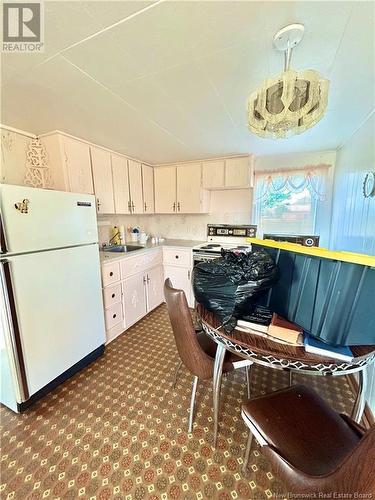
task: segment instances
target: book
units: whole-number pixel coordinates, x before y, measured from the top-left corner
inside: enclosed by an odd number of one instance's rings
[[[272,341],[273,342],[275,342],[286,345],[301,345],[301,343],[291,344],[293,343],[288,342],[272,336],[268,335],[268,333],[264,333],[253,329],[240,326],[236,325],[236,329],[242,332],[247,333],[261,337],[266,338]]]
[[[285,341],[292,344],[298,345],[302,345],[303,343],[302,329],[297,325],[289,321],[274,313],[270,324],[268,328],[268,333],[269,335]]]
[[[246,328],[258,331],[258,332],[267,333],[268,329],[268,325],[270,324],[272,318],[272,314],[268,308],[263,306],[256,305],[254,309],[250,314],[242,316],[237,322],[238,327]]]
[[[335,346],[327,344],[312,336],[305,332],[304,335],[304,345],[306,352],[326,357],[348,362],[352,362],[354,358],[353,354],[349,347],[345,346]]]
[[[240,327],[245,328],[266,334],[268,331],[268,325],[263,325],[261,324],[239,319],[238,321],[237,319],[237,326]]]

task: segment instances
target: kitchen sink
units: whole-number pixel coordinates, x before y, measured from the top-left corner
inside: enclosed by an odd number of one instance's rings
[[[101,251],[108,252],[124,253],[137,250],[145,248],[143,246],[135,245],[115,245],[117,246],[113,246],[103,247]]]

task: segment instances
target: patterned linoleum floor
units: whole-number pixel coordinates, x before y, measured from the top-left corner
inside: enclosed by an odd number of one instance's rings
[[[110,344],[101,358],[66,382],[24,414],[18,415],[1,406],[1,475],[0,498],[5,499],[35,499],[44,498],[77,499],[207,499],[270,499],[277,493],[280,499],[285,490],[254,440],[247,473],[242,475],[241,468],[247,434],[240,415],[240,406],[246,396],[245,377],[242,369],[226,377],[223,382],[220,433],[217,449],[212,449],[212,433],[211,386],[209,382],[199,384],[194,429],[192,434],[187,434],[187,421],[192,377],[185,369],[181,370],[175,390],[171,385],[178,359],[165,306],[162,305]],[[305,382],[314,387],[340,412],[349,412],[353,402],[353,395],[344,377],[325,379],[318,377],[296,376],[296,382]],[[284,387],[289,383],[286,373],[254,366],[252,380],[252,393],[258,395]]]

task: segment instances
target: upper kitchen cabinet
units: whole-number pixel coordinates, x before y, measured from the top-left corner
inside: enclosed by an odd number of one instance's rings
[[[113,183],[113,188],[115,211],[118,214],[126,214],[131,213],[129,186],[128,166],[128,162],[127,158],[120,155],[115,154],[111,154],[112,171]]]
[[[154,187],[153,168],[119,154],[72,137],[60,132],[54,132],[41,137],[41,141],[47,152],[53,183],[52,189],[84,193],[95,194],[97,199],[98,214],[133,214],[154,213]]]
[[[152,167],[142,164],[142,174],[143,196],[143,209],[145,214],[154,213],[154,170]]]
[[[250,187],[250,159],[247,155],[246,157],[230,158],[225,160],[225,188],[246,188]]]
[[[212,190],[216,189],[220,189],[224,188],[225,184],[225,160],[214,160],[212,161],[204,161],[202,164],[202,176],[203,188]]]
[[[115,212],[119,214],[129,214],[154,213],[154,185],[153,168],[151,167],[129,159],[120,155],[112,154],[112,169]]]
[[[246,156],[229,158],[217,160],[210,160],[204,161],[202,165],[203,171],[203,187],[208,190],[229,189],[235,189],[248,188],[252,186],[251,178],[252,174],[253,156]]]
[[[94,194],[93,182],[91,172],[90,150],[88,145],[77,140],[65,136],[62,141],[65,155],[65,161],[67,174],[69,181],[69,191],[72,192]]]
[[[164,166],[156,167],[154,171],[155,193],[155,213],[208,213],[208,201],[207,192],[202,189],[202,169],[200,163],[187,163],[176,166]]]
[[[200,163],[190,163],[177,166],[177,170],[176,211],[183,213],[200,213],[206,211],[208,207],[204,206],[204,194],[202,187],[202,169]]]
[[[46,150],[48,158],[48,163],[51,169],[52,185],[52,189],[89,194],[94,194],[94,190],[91,169],[90,148],[88,144],[59,132],[55,132],[41,137],[41,142]]]
[[[176,166],[163,166],[155,168],[154,173],[155,199],[155,213],[176,213]]]
[[[97,210],[99,214],[111,214],[115,213],[114,199],[112,175],[111,164],[111,152],[92,146],[90,147],[91,155],[92,171],[94,184],[94,188],[97,204]]]
[[[131,214],[140,214],[144,212],[143,203],[142,175],[142,167],[141,163],[132,160],[128,160],[129,187],[131,210]]]

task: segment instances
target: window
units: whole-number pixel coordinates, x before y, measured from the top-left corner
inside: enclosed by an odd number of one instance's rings
[[[319,234],[318,216],[319,212],[319,203],[325,201],[325,169],[306,169],[305,170],[256,173],[255,182],[253,210],[253,222],[258,225],[258,234],[261,238],[264,233],[291,234]]]

